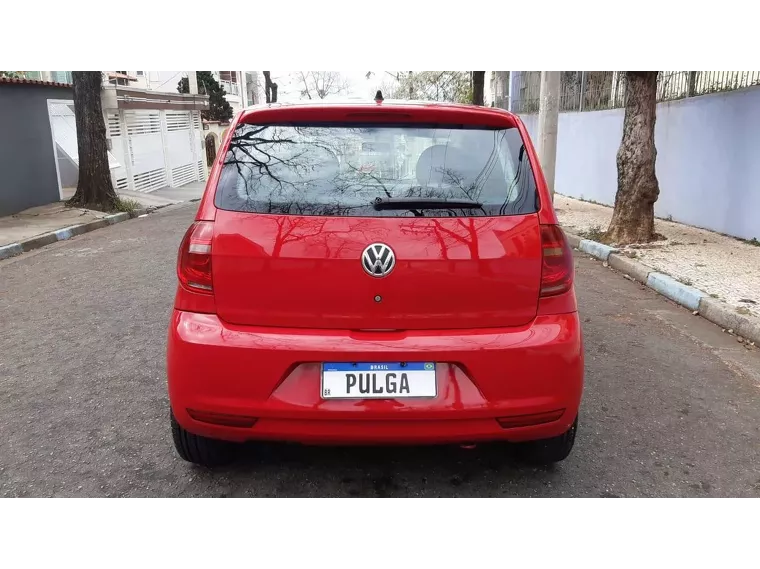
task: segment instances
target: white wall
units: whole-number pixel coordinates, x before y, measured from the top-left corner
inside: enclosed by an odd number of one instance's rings
[[[146,86],[139,85],[134,82],[131,86],[140,88],[144,88],[155,91],[176,93],[178,84],[181,78],[187,76],[187,71],[146,71],[146,81],[143,82]],[[230,104],[235,114],[243,108],[243,99],[241,95],[233,95],[228,93],[225,97]],[[218,71],[212,72],[218,82],[220,80]]]
[[[187,71],[146,71],[147,79],[147,89],[156,91],[177,93],[177,86],[181,78],[187,75]]]
[[[663,218],[672,215],[674,220],[746,239],[760,238],[760,87],[702,96],[658,104],[655,134],[657,152],[656,171],[660,188],[660,196],[655,208],[656,215]],[[555,189],[558,193],[613,205],[617,184],[616,154],[622,137],[623,108],[605,111],[560,114]],[[537,132],[537,115],[521,115],[535,143]]]

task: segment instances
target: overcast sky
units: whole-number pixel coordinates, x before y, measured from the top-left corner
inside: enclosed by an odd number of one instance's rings
[[[300,70],[307,72],[311,69],[323,71],[332,71],[340,73],[349,83],[348,92],[341,95],[343,97],[359,97],[372,99],[379,88],[386,84],[393,82],[391,75],[397,74],[401,67],[397,64],[378,63],[374,64],[342,64],[324,65],[272,64],[272,79],[278,86],[277,97],[279,101],[297,101],[301,99],[302,82],[300,76]],[[491,101],[490,74],[486,72],[485,91],[486,102]],[[368,79],[367,71],[373,71]],[[416,69],[422,69],[423,65],[419,64]]]
[[[278,86],[278,99],[283,102],[301,100],[301,89],[300,71],[307,72],[311,70],[339,72],[348,84],[348,91],[340,95],[344,97],[358,97],[372,99],[384,81],[387,85],[392,80],[389,73],[396,74],[399,70],[399,65],[378,63],[379,64],[336,64],[328,65],[292,64],[272,64],[272,79]],[[151,88],[158,91],[175,91],[180,78],[192,68],[192,64],[152,64],[145,67],[150,69],[150,75],[152,82]],[[486,98],[490,97],[489,81],[486,77]],[[258,71],[259,83],[263,86],[263,78]],[[367,71],[373,71],[368,79]]]
[[[338,72],[349,82],[349,92],[341,96],[369,98],[373,97],[381,81],[378,77],[385,73],[382,71],[375,71],[369,80],[366,77],[367,70],[363,71],[342,71]],[[272,78],[278,85],[278,99],[282,101],[292,101],[301,99],[302,84],[298,76],[298,72],[286,71],[272,71]],[[263,85],[263,76],[260,79]]]

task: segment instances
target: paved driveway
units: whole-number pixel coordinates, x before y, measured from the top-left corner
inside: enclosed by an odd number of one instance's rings
[[[581,255],[577,259],[577,277],[587,353],[587,383],[576,450],[567,461],[546,470],[516,466],[505,454],[489,447],[469,450],[455,448],[349,449],[269,446],[256,452],[252,447],[238,464],[213,472],[186,464],[175,455],[169,436],[164,369],[165,335],[174,291],[176,248],[194,213],[194,204],[185,204],[58,243],[0,263],[0,496],[760,496],[760,353],[747,350],[712,325]]]

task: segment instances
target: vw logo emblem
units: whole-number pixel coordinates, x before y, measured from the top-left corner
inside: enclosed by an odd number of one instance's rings
[[[375,243],[366,247],[362,254],[362,265],[366,273],[374,277],[385,277],[392,271],[395,265],[395,255],[392,249],[387,245],[380,243]]]

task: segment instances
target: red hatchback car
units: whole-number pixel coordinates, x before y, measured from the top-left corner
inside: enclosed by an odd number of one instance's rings
[[[276,104],[252,108],[238,115],[220,149],[195,220],[181,242],[177,268],[179,282],[168,337],[168,384],[174,442],[182,459],[212,466],[232,459],[237,442],[267,440],[320,444],[406,444],[511,442],[533,462],[562,461],[573,447],[583,384],[583,347],[574,289],[572,252],[560,227],[530,138],[519,117],[498,109],[448,104],[377,101],[345,104]]]

